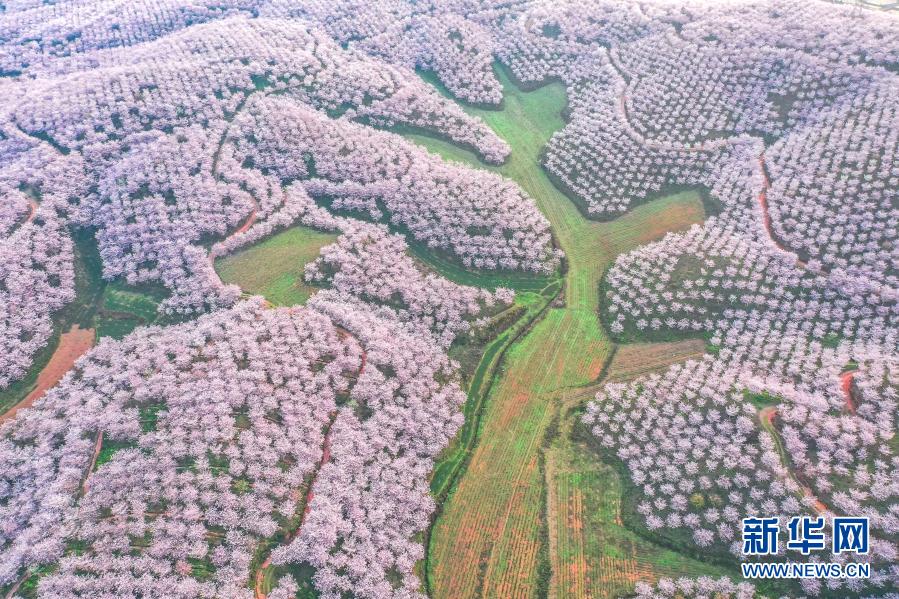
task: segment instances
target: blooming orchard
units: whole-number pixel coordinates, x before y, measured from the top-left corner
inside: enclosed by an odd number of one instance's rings
[[[421,597],[415,564],[425,556],[421,538],[435,509],[427,484],[435,459],[461,426],[463,394],[447,351],[454,339],[515,300],[512,291],[468,288],[426,271],[408,252],[412,244],[473,269],[553,274],[562,264],[548,222],[518,185],[491,172],[444,161],[397,134],[412,131],[439,136],[496,165],[508,160],[511,149],[491,128],[440,92],[486,109],[503,102],[495,59],[524,87],[558,79],[567,91],[566,125],[547,143],[539,165],[591,218],[610,219],[659,194],[699,185],[711,214],[705,223],[620,256],[604,277],[601,316],[613,336],[625,341],[702,335],[710,342],[706,356],[630,382],[607,384],[586,409],[583,421],[636,487],[635,514],[652,533],[700,551],[739,552],[739,520],[748,513],[787,516],[816,512],[868,516],[872,522],[871,580],[827,582],[831,595],[885,593],[899,585],[899,454],[897,448],[899,385],[899,20],[886,14],[813,1],[679,2],[606,0],[438,3],[304,0],[7,2],[0,19],[0,389],[27,375],[34,355],[52,339],[60,310],[75,299],[75,233],[95,237],[106,279],[161,284],[170,292],[161,309],[192,322],[140,329],[121,341],[103,340],[51,391],[0,429],[0,585],[14,585],[40,564],[55,566],[38,581],[39,596],[252,597],[249,583],[262,563],[312,566],[312,582],[324,597]],[[296,223],[339,235],[303,273],[321,288],[304,307],[273,309],[220,282],[213,260]],[[752,596],[752,587],[699,577],[637,586],[637,597]],[[293,597],[301,584],[290,573],[277,576],[270,598]],[[413,69],[437,76],[442,89],[428,85]],[[819,594],[823,583],[806,579],[804,592]]]
[[[3,72],[20,75],[0,78],[4,91],[0,109],[0,181],[4,190],[4,237],[19,258],[9,260],[7,293],[51,287],[32,301],[4,301],[4,342],[18,351],[4,353],[0,387],[24,375],[34,354],[52,335],[51,314],[72,299],[71,251],[65,225],[94,227],[106,278],[121,278],[133,284],[159,281],[172,292],[161,309],[183,315],[232,306],[240,290],[221,284],[211,260],[295,222],[332,228],[327,214],[312,200],[328,194],[332,210],[365,209],[366,216],[405,227],[414,238],[478,268],[547,271],[559,265],[545,219],[516,186],[494,175],[445,164],[397,136],[370,127],[404,126],[431,131],[478,152],[488,162],[503,162],[510,149],[488,127],[406,71],[356,51],[345,50],[324,33],[303,22],[282,18],[253,18],[237,8],[201,11],[210,22],[183,27],[194,16],[183,14],[157,32],[148,14],[132,15],[127,27],[144,28],[125,54],[111,51],[117,43],[77,35],[68,52],[51,51],[38,61],[27,45],[4,44]],[[20,272],[28,260],[44,263],[49,257],[28,253],[35,227],[48,238],[38,251],[57,255],[34,276],[50,280],[27,283]],[[6,12],[0,17],[10,31],[29,26],[39,9]],[[22,188],[34,196],[40,218],[21,224]],[[203,246],[218,237],[210,252]],[[119,13],[112,5],[107,19]],[[104,3],[90,9],[103,13]]]

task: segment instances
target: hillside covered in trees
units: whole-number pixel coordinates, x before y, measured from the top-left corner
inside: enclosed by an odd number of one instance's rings
[[[0,4],[0,407],[0,587],[5,597],[328,598],[512,597],[897,597],[899,581],[899,14],[810,0],[388,1],[326,0],[11,0]],[[834,559],[871,563],[871,577],[753,585],[739,577],[741,519],[756,516],[865,516],[871,521],[870,553]]]

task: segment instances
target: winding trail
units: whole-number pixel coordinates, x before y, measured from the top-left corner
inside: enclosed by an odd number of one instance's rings
[[[238,228],[214,245],[207,254],[210,266],[213,266],[216,259],[225,255],[231,252],[220,251],[229,241],[247,232],[257,221],[257,215],[259,208],[259,204],[257,199],[251,195],[253,207],[248,215]]]
[[[244,233],[257,221],[257,214],[259,207],[258,202],[254,197],[253,199],[254,206],[247,218],[240,226],[239,228],[226,238],[227,239],[231,238]]]
[[[103,442],[104,435],[101,430],[97,435],[91,461],[84,476],[81,487],[81,496],[86,495],[89,485],[89,480],[95,468],[97,460],[101,451]]]
[[[729,145],[735,145],[743,143],[757,143],[761,148],[757,161],[757,167],[762,179],[762,186],[759,192],[758,201],[761,209],[764,228],[770,241],[778,250],[796,256],[796,264],[801,268],[807,268],[807,264],[799,258],[797,254],[780,242],[774,231],[766,194],[770,188],[770,181],[765,160],[765,148],[763,140],[756,138],[743,139],[723,138],[706,141],[695,146],[663,142],[647,138],[634,127],[630,120],[627,105],[628,93],[634,82],[633,77],[627,74],[617,59],[615,49],[609,49],[607,55],[610,63],[620,79],[621,90],[617,97],[617,106],[622,125],[635,142],[651,150],[694,153],[701,152],[713,152]],[[818,275],[823,273],[816,271]]]
[[[333,425],[339,413],[339,408],[330,413],[323,440],[321,458],[312,471],[303,503],[303,511],[297,525],[287,536],[285,541],[281,546],[289,545],[297,536],[301,530],[307,516],[311,509],[311,504],[314,498],[314,487],[321,469],[330,461],[331,453],[331,434]],[[254,579],[254,593],[256,599],[266,599],[267,595],[263,590],[266,570],[271,566],[271,553],[275,548],[274,546],[256,571]],[[367,362],[367,352],[356,336],[340,326],[335,326],[338,334],[341,338],[352,338],[360,348],[360,366],[355,375],[356,381],[364,373]],[[296,308],[290,308],[291,313]]]
[[[290,532],[282,546],[291,544],[301,530],[306,518],[311,508],[311,503],[314,497],[313,488],[322,467],[330,461],[331,429],[337,415],[337,410],[331,414],[327,430],[324,438],[322,456],[315,468],[310,479],[304,502],[303,512],[296,528]],[[269,554],[256,571],[254,590],[256,599],[266,599],[267,595],[263,590],[265,575],[266,570],[271,566],[271,550]]]
[[[795,256],[797,266],[804,269],[808,268],[807,263],[800,259],[797,254],[782,244],[779,240],[774,232],[767,199],[767,193],[770,188],[770,182],[765,161],[765,154],[763,150],[758,157],[759,170],[762,177],[763,184],[758,197],[759,203],[762,213],[764,227],[768,237],[773,245],[781,251]],[[814,271],[818,274],[824,274],[820,272]]]
[[[776,429],[774,422],[777,415],[777,406],[767,406],[758,411],[758,418],[763,430],[767,431],[771,435],[773,440],[782,464],[787,473],[787,475],[802,491],[802,498],[805,502],[811,500],[811,505],[817,514],[822,516],[831,512],[828,508],[814,493],[810,487],[800,482],[789,466],[789,460],[786,451],[783,446],[780,436]]]
[[[0,424],[13,419],[20,410],[30,407],[50,389],[57,384],[72,367],[79,357],[93,347],[95,339],[94,329],[82,329],[76,324],[67,332],[62,334],[57,347],[47,364],[39,374],[35,386],[27,396],[0,416]]]
[[[773,243],[781,249],[785,249],[781,245],[775,238],[773,232],[771,218],[768,207],[767,196],[767,192],[770,187],[770,183],[765,162],[764,151],[758,157],[759,168],[763,180],[763,184],[758,196],[759,202],[762,212],[764,225],[767,232]]]
[[[93,347],[95,336],[93,329],[80,329],[76,324],[69,331],[61,335],[59,343],[50,360],[38,376],[35,387],[24,399],[13,406],[0,416],[0,424],[4,423],[13,419],[19,411],[30,407],[50,389],[55,386],[72,367],[79,357]],[[32,575],[26,570],[5,595],[5,599],[10,599],[15,596],[22,584]],[[102,441],[98,441],[91,464],[86,474],[82,489],[86,489],[86,479],[92,469],[99,452],[98,448]],[[33,218],[37,206],[33,206],[32,213],[29,219]]]
[[[28,216],[25,222],[29,223],[33,221],[37,213],[39,206],[38,202],[34,198],[29,198],[29,205],[30,211]]]

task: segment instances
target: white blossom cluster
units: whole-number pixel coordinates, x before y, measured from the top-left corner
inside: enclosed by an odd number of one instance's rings
[[[756,352],[744,346],[722,348],[719,358],[710,355],[628,383],[609,383],[588,407],[585,418],[602,446],[623,465],[634,488],[635,512],[648,529],[679,543],[741,555],[741,518],[760,514],[779,517],[782,523],[797,515],[862,515],[870,518],[873,538],[871,548],[872,575],[867,588],[894,588],[899,581],[896,523],[899,516],[899,458],[889,444],[899,431],[896,404],[899,387],[899,365],[894,358],[884,359],[877,348],[868,348],[868,358],[861,358],[856,376],[866,388],[864,395],[853,390],[854,412],[848,409],[840,391],[840,363],[847,355],[864,356],[864,346],[851,351],[810,348],[806,341],[775,330],[745,336],[743,343],[760,343]],[[775,407],[761,411],[747,400],[746,393],[765,393],[774,398]],[[820,581],[803,581],[803,590],[812,595],[821,591]],[[778,441],[762,427],[762,419],[768,420],[783,441]],[[774,358],[772,349],[790,357],[790,363]],[[846,583],[834,580],[827,583],[832,590]],[[857,580],[843,590],[860,591]],[[785,457],[780,456],[779,442],[783,443]],[[800,374],[796,364],[806,366]]]
[[[494,3],[481,1],[462,4],[447,3],[385,2],[374,3],[361,0],[312,0],[299,4],[285,0],[271,0],[260,10],[263,14],[307,19],[321,24],[328,34],[341,43],[408,68],[419,68],[435,72],[452,95],[474,104],[498,105],[502,98],[500,86],[494,76],[492,68],[497,40],[490,30],[490,25],[509,11],[509,7],[497,8]]]
[[[681,577],[675,580],[668,578],[660,578],[656,584],[652,585],[645,582],[636,583],[634,598],[639,599],[736,599],[752,599],[757,596],[754,586],[748,582],[735,583],[727,578],[714,579],[710,577],[701,577],[694,579]]]
[[[199,243],[203,238],[221,236],[241,222],[259,226],[273,216],[282,227],[297,210],[290,210],[280,182],[244,165],[221,148],[231,121],[251,96],[277,93],[300,105],[331,110],[354,110],[358,118],[435,129],[442,135],[483,152],[486,160],[502,161],[509,148],[481,122],[473,119],[413,77],[360,54],[341,50],[331,39],[297,22],[233,18],[187,29],[161,39],[129,49],[128,54],[95,53],[93,68],[63,76],[44,76],[10,85],[10,99],[2,109],[16,134],[43,140],[62,155],[77,154],[87,160],[70,160],[70,177],[80,185],[67,191],[79,206],[77,222],[97,227],[107,277],[126,276],[132,283],[158,279],[174,292],[162,308],[185,313],[230,304],[237,297],[236,289],[221,286]],[[36,151],[31,160],[41,160]]]
[[[712,219],[704,226],[695,225],[685,233],[671,234],[662,240],[642,247],[619,257],[606,276],[606,307],[612,332],[618,334],[628,329],[651,333],[657,331],[713,331],[725,320],[732,325],[738,321],[787,318],[803,333],[820,340],[829,333],[850,337],[883,339],[895,325],[899,312],[897,293],[862,280],[850,279],[838,273],[827,274],[797,262],[794,255],[782,252],[723,226],[721,219]]]
[[[728,545],[737,539],[743,513],[756,514],[764,506],[766,515],[796,514],[802,506],[793,495],[798,490],[779,463],[772,438],[757,435],[753,407],[743,401],[740,391],[733,389],[738,374],[711,360],[678,365],[665,372],[642,379],[640,387],[619,383],[608,384],[589,407],[586,415],[601,443],[626,465],[630,479],[640,491],[641,498],[636,508],[650,530],[665,528],[689,530],[692,541],[703,548],[717,542]]]
[[[586,211],[593,216],[615,216],[626,211],[637,201],[652,196],[673,185],[697,185],[705,180],[703,175],[711,168],[712,155],[706,151],[691,151],[646,143],[646,139],[631,128],[622,113],[622,100],[613,90],[624,86],[616,80],[610,66],[603,66],[589,83],[576,89],[569,99],[571,122],[550,140],[543,165],[565,190],[586,202]]]
[[[613,217],[651,196],[682,185],[701,185],[726,207],[756,199],[764,181],[769,190],[764,210],[731,215],[735,226],[754,230],[764,218],[778,241],[806,260],[817,260],[825,270],[840,270],[896,289],[897,275],[899,116],[895,100],[899,76],[899,23],[894,16],[874,11],[855,12],[823,2],[770,2],[670,4],[602,1],[585,9],[582,2],[538,4],[494,27],[503,43],[498,53],[520,80],[531,85],[552,78],[563,80],[569,92],[569,124],[551,139],[544,156],[544,167],[596,218]],[[742,184],[739,198],[729,192],[736,172],[749,170],[742,179],[753,179],[753,192]]]
[[[490,128],[402,67],[345,47],[312,24],[249,1],[204,6],[192,3],[141,3],[127,8],[112,2],[74,2],[61,6],[11,6],[0,14],[0,31],[4,32],[0,65],[0,181],[5,205],[15,212],[20,188],[40,197],[46,230],[65,236],[71,226],[94,228],[106,279],[121,278],[133,284],[160,282],[172,292],[160,307],[166,312],[188,315],[232,305],[240,289],[222,284],[212,267],[213,259],[296,222],[334,230],[334,220],[306,193],[336,185],[334,211],[352,207],[355,179],[340,174],[353,173],[368,186],[361,196],[381,206],[380,215],[405,228],[413,237],[474,267],[549,271],[559,264],[546,221],[518,187],[500,177],[442,163],[414,145],[370,127],[405,127],[431,132],[477,152],[486,162],[501,163],[510,149]],[[72,275],[53,271],[72,254],[65,250],[47,271],[55,289],[30,302],[9,300],[3,320],[4,342],[18,348],[0,369],[0,387],[24,375],[34,352],[50,338],[50,314],[72,299]],[[315,123],[317,133],[369,146],[351,155],[331,151],[328,139],[285,139],[273,131],[257,131],[258,145],[246,128],[272,108],[284,109],[292,120]],[[395,161],[375,179],[365,152],[388,151],[391,146]],[[30,245],[17,238],[10,247],[26,262]],[[304,151],[320,171],[304,170]],[[39,288],[19,278],[12,289]],[[272,155],[276,138],[283,156]],[[67,243],[48,240],[47,249]],[[17,236],[33,229],[23,225]]]
[[[414,322],[424,328],[424,334],[433,333],[443,348],[449,347],[456,336],[469,330],[472,325],[470,321],[484,310],[509,303],[515,295],[511,290],[499,288],[495,293],[488,290],[458,285],[432,273],[423,274],[406,252],[407,246],[402,236],[388,233],[385,227],[356,222],[348,225],[335,244],[322,248],[320,257],[305,266],[305,277],[308,282],[320,285],[326,284],[335,291],[350,294],[367,301],[389,306],[394,309],[401,320]]]
[[[0,390],[25,375],[36,352],[46,345],[53,333],[52,314],[75,298],[73,259],[73,244],[64,222],[55,209],[52,194],[48,194],[40,204],[35,198],[36,188],[28,188],[26,193],[10,185],[13,181],[0,180],[0,195],[4,199],[0,204]]]
[[[322,596],[335,599],[346,593],[369,599],[385,597],[419,597],[420,582],[413,571],[416,562],[424,557],[424,547],[414,537],[428,526],[435,506],[427,484],[434,460],[463,423],[461,408],[466,396],[455,381],[454,365],[428,335],[420,335],[416,327],[402,323],[390,308],[371,309],[369,305],[343,292],[323,291],[310,298],[310,306],[326,314],[356,337],[366,351],[366,365],[349,395],[358,410],[341,409],[330,431],[330,459],[322,468],[313,487],[314,499],[306,521],[293,542],[272,553],[273,563],[307,562],[318,569],[313,579]]]
[[[899,459],[894,442],[899,430],[899,336],[896,294],[872,283],[822,271],[724,224],[718,217],[706,223],[620,256],[607,275],[604,311],[613,333],[640,338],[666,338],[673,334],[705,334],[717,349],[703,358],[633,382],[607,385],[589,407],[585,418],[602,445],[622,463],[635,487],[637,511],[647,527],[703,547],[719,546],[740,554],[739,529],[742,517],[760,514],[788,517],[810,512],[869,516],[875,536],[871,558],[877,571],[870,584],[886,589],[899,583],[899,570],[895,567],[899,537]],[[820,583],[809,581],[802,588],[812,595],[821,591]],[[767,408],[751,403],[751,395],[770,398]],[[765,430],[766,419],[777,438]]]
[[[314,297],[309,308],[266,309],[260,297],[181,325],[143,328],[121,341],[106,340],[84,357],[56,388],[0,430],[0,491],[3,495],[0,581],[11,584],[28,565],[58,563],[59,568],[39,581],[40,596],[93,597],[106,593],[177,597],[249,597],[250,562],[261,542],[285,530],[287,543],[272,554],[277,564],[300,560],[316,566],[315,585],[329,597],[351,589],[357,597],[416,596],[420,584],[412,569],[424,550],[415,537],[427,526],[434,506],[426,484],[434,459],[461,425],[464,395],[455,381],[454,366],[429,335],[401,321],[390,308],[372,306],[339,291],[325,291]],[[97,452],[112,442],[120,447],[108,462],[94,468]],[[394,589],[389,572],[397,572],[404,582]]]
[[[825,410],[820,400],[803,401],[788,405],[780,413],[783,421],[782,436],[791,461],[827,500],[827,504],[840,513],[869,515],[873,527],[894,539],[899,533],[899,459],[890,449],[889,444],[899,431],[899,359],[874,354],[859,363],[859,371],[851,375],[851,383],[847,386],[851,399],[824,393],[830,410]],[[847,418],[837,412],[851,400],[850,412],[858,417]]]
[[[660,32],[668,31],[670,27],[664,20],[647,18],[642,12],[656,7],[648,3],[641,5],[626,1],[592,0],[536,3],[524,4],[522,14],[515,19],[504,19],[504,24],[497,28],[503,42],[498,51],[503,63],[508,65],[520,82],[531,84],[549,79],[562,80],[569,89],[577,84],[592,81],[608,62],[608,49]]]
[[[492,173],[446,162],[396,135],[341,120],[335,121],[316,111],[277,97],[268,97],[249,104],[235,120],[229,140],[235,146],[222,154],[243,156],[257,167],[284,181],[300,180],[309,194],[331,201],[332,209],[382,221],[388,215],[390,222],[407,230],[413,238],[432,248],[454,254],[467,266],[482,269],[499,269],[550,272],[558,266],[560,254],[553,249],[548,221],[515,183]]]
[[[22,566],[59,561],[60,571],[41,581],[41,594],[71,597],[133,592],[158,596],[243,596],[252,551],[260,539],[273,535],[280,521],[294,516],[298,490],[319,461],[324,431],[336,408],[337,395],[348,391],[361,366],[363,349],[322,315],[310,311],[264,310],[259,298],[191,323],[163,329],[156,327],[141,329],[121,342],[106,340],[80,360],[62,382],[28,410],[2,428],[2,581],[9,584]],[[129,444],[95,472],[90,473],[95,446],[112,441]],[[210,562],[216,571],[213,579],[202,584],[190,577],[191,558]],[[67,542],[88,546],[83,552],[66,552]]]
[[[782,242],[802,255],[819,260],[824,268],[831,270],[839,269],[899,289],[899,105],[896,101],[899,76],[892,77],[869,84],[855,83],[856,89],[831,105],[816,103],[813,123],[776,142],[766,154],[772,181],[768,196],[773,231]]]
[[[44,142],[24,134],[5,118],[0,110],[0,390],[26,374],[36,352],[46,345],[53,333],[52,315],[75,298],[74,247],[67,224],[72,198],[85,191],[84,178],[71,173],[78,171],[82,162],[79,156],[64,156]],[[0,96],[6,98],[4,86]]]
[[[816,384],[808,374],[799,384],[786,372],[770,368],[763,356],[722,350],[722,357],[687,363],[629,384],[609,384],[590,405],[585,418],[602,444],[624,465],[636,490],[636,512],[650,531],[702,548],[719,547],[740,555],[740,519],[757,514],[780,517],[782,522],[801,514],[865,515],[871,519],[873,536],[870,559],[873,563],[871,586],[890,589],[898,583],[896,527],[899,507],[899,459],[887,443],[896,436],[897,364],[893,361],[886,383],[868,394],[866,403],[854,392],[858,410],[852,415],[832,389],[839,386],[838,369],[828,370],[822,384]],[[768,348],[786,349],[797,359],[811,366],[822,359],[831,369],[836,363],[834,352],[806,352],[803,339],[789,347],[776,330],[764,338]],[[745,398],[747,392],[770,393],[777,398],[776,411],[759,413]],[[759,423],[769,417],[785,444],[786,460],[780,456],[776,441]],[[861,361],[860,372],[884,373],[881,357]],[[822,589],[811,580],[802,584],[807,593],[816,594]],[[839,588],[840,582],[828,582],[829,588]],[[747,340],[758,342],[759,334]]]
[[[103,54],[126,54],[122,50],[204,22],[240,14],[253,15],[255,2],[251,0],[238,0],[230,2],[183,0],[160,0],[152,2],[119,2],[115,0],[74,0],[64,3],[22,2],[6,4],[0,15],[0,37],[4,42],[0,47],[0,77],[55,70],[60,62],[75,62],[78,68],[89,68],[92,60],[86,56],[101,50]]]

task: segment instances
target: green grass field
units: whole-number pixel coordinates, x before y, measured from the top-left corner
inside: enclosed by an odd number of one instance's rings
[[[553,133],[564,125],[561,115],[567,99],[562,85],[554,82],[529,93],[515,86],[504,71],[498,71],[505,93],[503,110],[465,109],[483,119],[513,147],[506,164],[488,168],[471,152],[443,140],[415,133],[406,136],[446,159],[497,172],[518,182],[548,219],[569,263],[563,287],[564,305],[548,309],[530,330],[506,350],[479,419],[477,441],[463,472],[453,484],[432,529],[428,558],[429,589],[434,597],[539,596],[548,591],[551,559],[547,554],[546,493],[543,453],[546,437],[558,418],[562,390],[589,384],[599,377],[613,351],[613,344],[598,320],[599,282],[616,255],[704,219],[702,200],[698,192],[685,192],[643,204],[612,222],[595,222],[585,219],[573,202],[554,186],[539,164],[540,152]]]
[[[160,288],[145,286],[136,288],[119,281],[115,281],[105,286],[100,304],[95,317],[96,333],[97,338],[110,337],[117,339],[121,339],[139,326],[153,324],[159,316],[158,311],[158,306],[165,296],[165,292]]]
[[[700,561],[652,543],[625,527],[621,519],[622,482],[615,468],[600,461],[588,446],[563,438],[547,452],[548,509],[551,546],[550,554],[554,573],[552,597],[579,599],[595,597],[617,597],[629,594],[637,581],[654,582],[658,577],[703,576],[721,577],[731,573],[727,569]]]
[[[305,283],[302,278],[304,265],[315,259],[323,246],[333,243],[337,238],[337,234],[318,231],[304,226],[295,226],[236,253],[216,260],[215,268],[223,282],[237,284],[245,293],[262,295],[274,306],[286,306],[302,304],[318,289]]]

